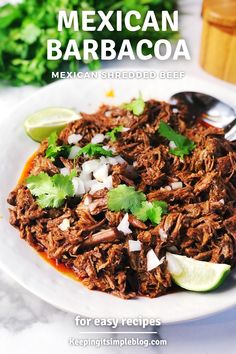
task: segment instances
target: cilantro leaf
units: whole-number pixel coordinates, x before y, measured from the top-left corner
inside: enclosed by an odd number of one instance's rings
[[[174,131],[169,125],[162,121],[161,120],[158,131],[161,136],[166,138],[170,141],[174,142],[176,146],[176,148],[170,148],[170,153],[174,155],[178,156],[182,158],[185,156],[183,155],[189,155],[192,150],[196,147],[195,143],[186,137]]]
[[[146,222],[148,219],[148,210],[152,208],[152,203],[148,202],[149,201],[146,201],[142,202],[140,206],[139,206],[135,209],[133,211],[134,216],[138,219],[144,222]]]
[[[124,128],[123,126],[118,126],[114,128],[111,131],[106,133],[106,136],[110,137],[111,142],[115,142],[117,139],[117,133],[122,132]]]
[[[74,171],[69,175],[55,174],[52,177],[42,171],[39,175],[33,176],[33,175],[27,178],[26,181],[27,188],[30,190],[31,194],[35,196],[38,204],[42,208],[49,208],[47,207],[57,208],[61,206],[65,201],[66,197],[70,197],[74,196],[74,189],[72,179],[74,176]]]
[[[144,111],[145,107],[145,103],[142,97],[141,93],[140,93],[138,98],[134,100],[129,103],[124,104],[123,107],[124,108],[128,110],[133,112],[133,114],[138,116],[142,114]]]
[[[146,200],[145,194],[139,191],[135,191],[134,187],[129,187],[123,184],[122,184],[115,188],[113,189],[108,192],[108,208],[113,211],[118,211],[122,210],[127,211],[125,212],[132,211],[131,212],[140,206],[142,202]]]
[[[162,211],[162,214],[167,214],[168,212],[168,206],[166,202],[164,201],[154,200],[156,201],[152,201],[153,206],[156,207],[161,207]]]
[[[167,213],[167,203],[163,201],[159,201],[147,202],[145,194],[139,191],[135,191],[134,187],[129,187],[125,185],[121,184],[116,188],[113,189],[108,192],[108,208],[112,211],[120,211],[122,210],[126,212],[130,212],[138,219],[144,222],[150,220],[154,225],[159,224],[163,215]]]
[[[156,225],[160,223],[161,222],[162,214],[162,208],[159,206],[152,206],[152,208],[148,209],[147,214],[148,218],[152,223],[152,224]]]
[[[163,215],[167,213],[167,203],[163,201],[155,201],[151,202],[145,201],[146,202],[142,202],[139,208],[135,209],[133,213],[138,219],[144,222],[148,220],[150,220],[154,225],[159,224]]]
[[[111,150],[107,150],[103,148],[102,144],[95,144],[89,143],[79,150],[78,154],[75,156],[77,157],[83,154],[85,154],[89,156],[106,156],[111,157],[113,156],[113,152]]]
[[[43,172],[42,171],[39,175],[35,176],[33,175],[31,176],[26,179],[28,189],[29,189],[34,196],[41,196],[39,195],[50,193],[51,189],[53,189],[53,185],[51,177],[47,174]]]
[[[70,154],[69,153],[70,147],[65,145],[57,145],[57,142],[58,136],[56,132],[52,132],[48,138],[48,147],[46,151],[46,157],[51,159],[52,161],[56,158],[61,155],[67,157],[66,155]]]

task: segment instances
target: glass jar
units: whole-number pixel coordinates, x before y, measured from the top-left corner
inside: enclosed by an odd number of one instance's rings
[[[213,4],[211,0],[207,0],[211,2],[207,4],[206,3],[203,11],[203,27],[201,44],[200,63],[205,70],[211,74],[221,79],[232,83],[236,83],[236,1],[226,1],[219,3],[215,0]]]

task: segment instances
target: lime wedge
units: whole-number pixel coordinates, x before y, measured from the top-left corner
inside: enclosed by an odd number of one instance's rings
[[[221,285],[226,277],[230,271],[230,265],[224,264],[219,264],[196,260],[183,256],[167,253],[166,257],[168,265],[168,269],[171,274],[173,281],[182,288],[193,291],[202,292],[209,291],[215,289]]]
[[[79,119],[79,114],[74,111],[70,109],[59,107],[49,107],[36,112],[31,115],[26,119],[24,123],[24,127],[28,136],[34,140],[40,142],[46,138],[54,131],[60,132],[69,122]]]

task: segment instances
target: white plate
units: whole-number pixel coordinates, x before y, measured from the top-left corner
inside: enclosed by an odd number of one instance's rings
[[[194,319],[221,311],[236,304],[236,285],[232,275],[219,290],[205,294],[194,293],[185,291],[166,295],[155,299],[143,298],[131,300],[125,300],[103,293],[89,290],[79,283],[63,275],[42,259],[27,243],[20,239],[19,232],[8,224],[8,206],[6,202],[7,195],[15,185],[26,160],[38,146],[25,135],[23,124],[25,117],[39,109],[51,106],[60,106],[75,108],[79,111],[92,112],[103,102],[118,103],[124,102],[137,95],[140,89],[145,98],[167,99],[173,93],[183,90],[193,90],[205,92],[229,102],[235,102],[235,93],[193,77],[186,77],[185,79],[173,80],[115,80],[108,81],[103,79],[91,80],[61,80],[40,90],[19,105],[0,127],[0,182],[1,190],[0,211],[2,218],[0,222],[0,266],[20,284],[36,295],[59,308],[72,312],[91,317],[135,317],[139,316],[160,318],[163,323],[172,323],[185,320]],[[106,92],[112,88],[115,92],[115,98],[106,98]]]

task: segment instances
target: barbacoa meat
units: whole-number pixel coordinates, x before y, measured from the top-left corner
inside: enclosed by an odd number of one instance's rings
[[[155,226],[148,222],[144,223],[129,214],[129,223],[132,233],[125,235],[117,229],[125,213],[109,211],[107,205],[107,189],[99,190],[92,195],[88,193],[81,198],[69,198],[60,209],[41,209],[23,181],[9,194],[10,214],[10,223],[19,230],[20,236],[39,251],[45,253],[58,264],[62,263],[67,267],[89,288],[111,293],[126,299],[141,296],[157,297],[169,291],[172,285],[165,259],[155,270],[147,271],[146,253],[152,248],[158,257],[163,257],[167,251],[210,262],[235,264],[236,256],[236,175],[235,171],[236,153],[236,143],[226,141],[221,130],[190,121],[185,107],[172,106],[164,102],[151,100],[145,103],[145,110],[142,115],[136,116],[123,108],[104,105],[94,114],[83,114],[81,119],[71,123],[60,133],[58,144],[68,144],[68,137],[72,134],[79,134],[83,137],[76,145],[83,147],[98,133],[104,134],[120,124],[129,129],[118,136],[117,141],[107,142],[125,161],[110,167],[114,188],[123,183],[145,192],[149,201],[162,200],[167,202],[169,211],[162,219],[159,225]],[[196,142],[196,149],[182,159],[169,153],[169,143],[157,133],[158,128],[161,120],[169,124],[172,128]],[[59,167],[70,167],[75,163],[71,160],[62,157],[59,166],[45,156],[48,141],[44,141],[33,159],[29,173],[36,175],[43,171],[51,175],[59,172]],[[140,240],[142,247],[140,252],[129,252],[128,240]],[[69,219],[70,227],[63,231],[58,227],[64,219]],[[82,155],[76,160],[77,168],[81,166],[85,159]],[[175,182],[182,182],[182,187],[174,189],[169,186]]]

